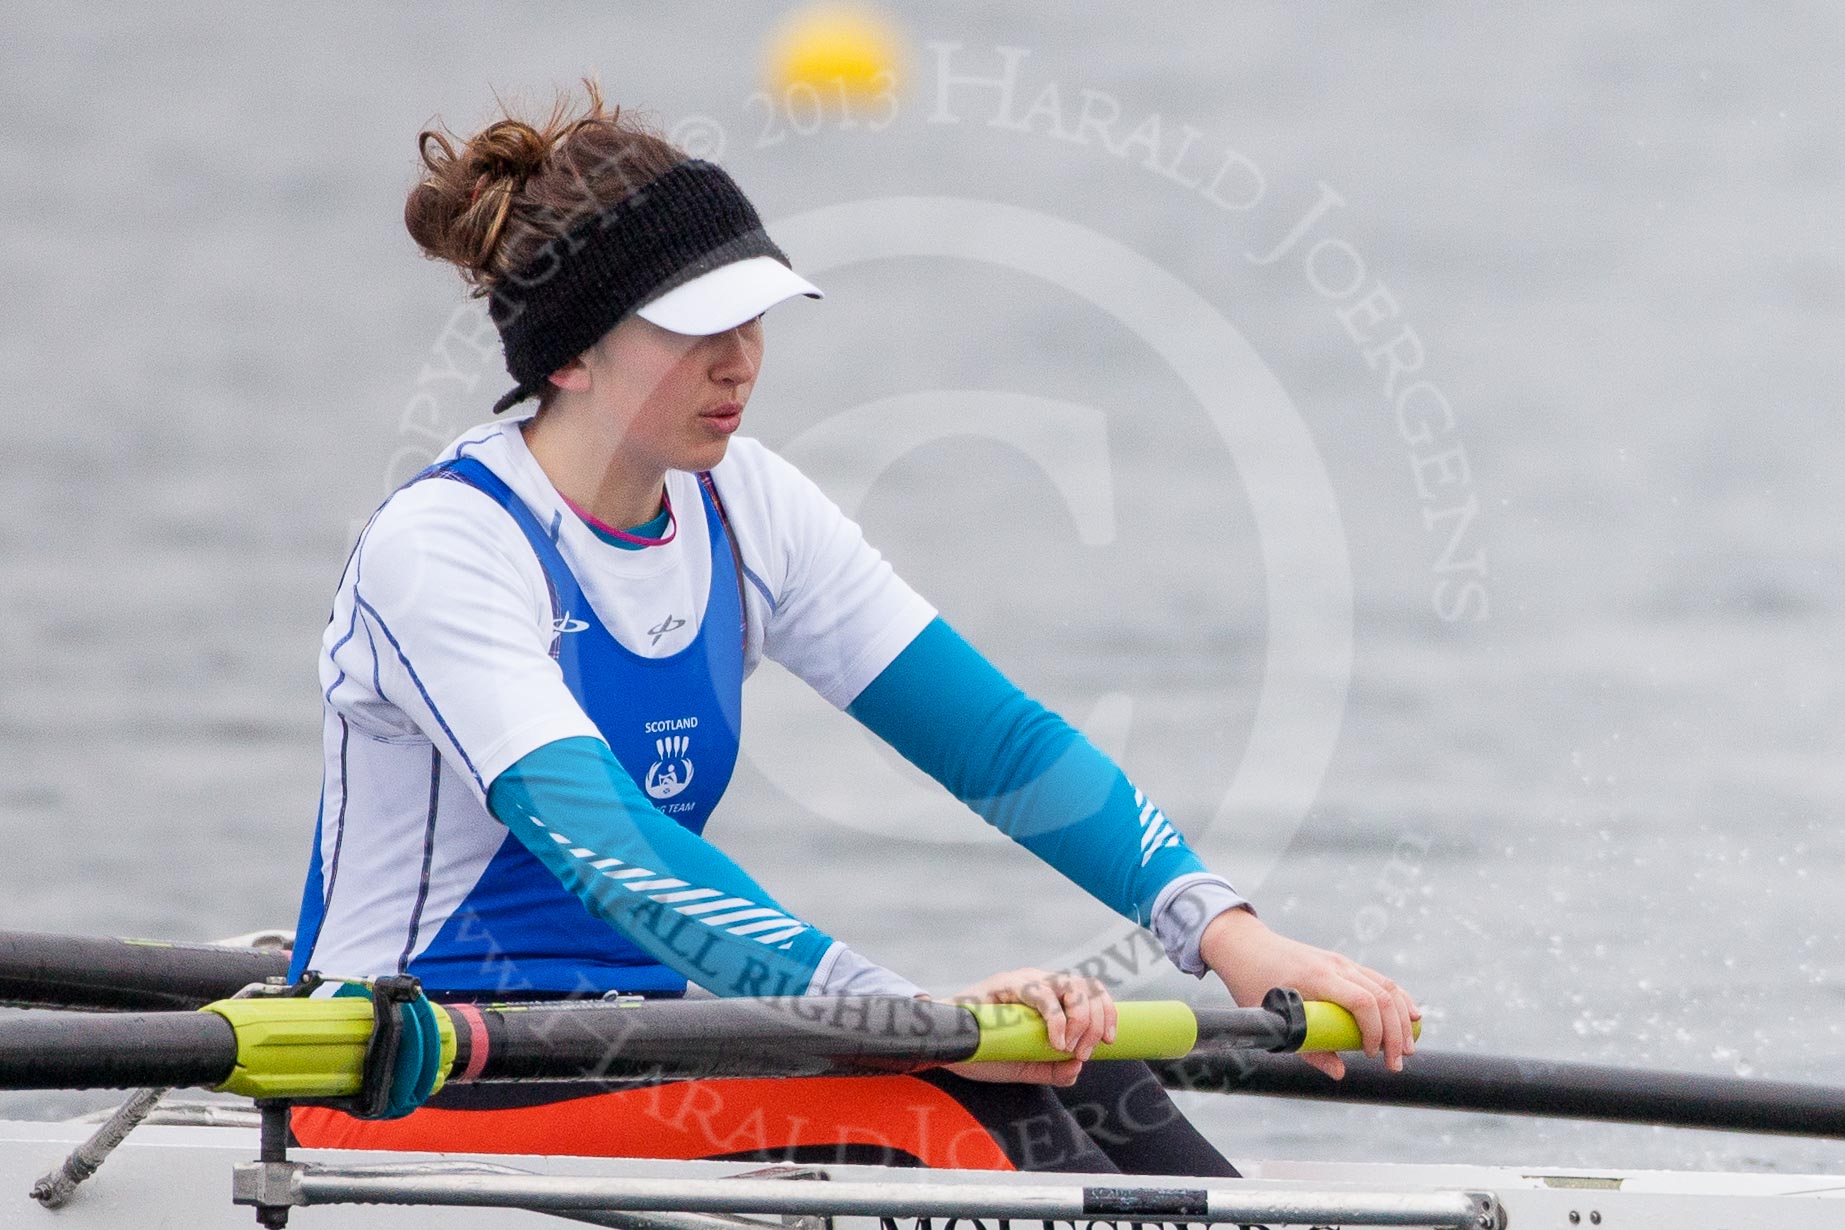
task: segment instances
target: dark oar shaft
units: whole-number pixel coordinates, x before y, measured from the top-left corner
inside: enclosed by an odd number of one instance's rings
[[[115,1014],[36,1012],[0,1017],[0,1089],[138,1088],[147,1086],[212,1087],[228,1078],[236,1059],[237,1041],[229,1023],[214,1014],[193,1012]]]
[[[1254,1050],[1265,1051],[1284,1047],[1289,1039],[1289,1023],[1282,1017],[1266,1009],[1249,1007],[1194,1008],[1197,1025],[1197,1045],[1201,1052],[1210,1053],[1223,1050]]]
[[[228,997],[250,983],[285,974],[289,957],[284,953],[202,945],[176,945],[144,941],[0,931],[0,1004],[54,1008],[121,1010],[186,1010]]]
[[[622,1081],[719,1076],[810,1075],[912,1071],[969,1057],[980,1041],[972,1015],[952,1005],[897,997],[816,998],[800,999],[662,1001],[626,1006],[591,1003],[484,1008],[478,1014],[487,1036],[487,1056],[475,1079],[491,1081],[590,1079]],[[468,1012],[451,1008],[460,1036],[472,1038]],[[466,1071],[474,1057],[457,1060],[457,1072]]]
[[[1335,1082],[1292,1055],[1242,1054],[1187,1059],[1156,1065],[1164,1083],[1173,1088],[1444,1109],[1835,1138],[1845,1137],[1845,1090],[1820,1086],[1505,1057],[1418,1051],[1402,1073],[1390,1073],[1377,1061],[1347,1055],[1347,1077]]]

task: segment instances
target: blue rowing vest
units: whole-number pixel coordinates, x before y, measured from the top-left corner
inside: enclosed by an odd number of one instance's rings
[[[646,658],[624,647],[598,618],[549,531],[510,487],[477,459],[464,457],[435,466],[422,477],[462,481],[484,492],[511,515],[534,550],[549,582],[553,622],[552,652],[571,691],[623,767],[657,808],[692,832],[700,834],[732,777],[739,747],[744,631],[740,557],[710,475],[698,475],[711,557],[709,593],[699,630],[691,644],[665,658]],[[593,993],[607,992],[682,993],[687,981],[595,916],[510,833],[475,886],[428,947],[407,967],[434,991]]]

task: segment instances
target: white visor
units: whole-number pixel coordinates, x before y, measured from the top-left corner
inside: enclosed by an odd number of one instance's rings
[[[771,256],[756,256],[721,266],[651,300],[636,310],[636,315],[668,331],[690,335],[709,335],[723,332],[751,320],[783,300],[800,295],[823,299],[822,292]]]

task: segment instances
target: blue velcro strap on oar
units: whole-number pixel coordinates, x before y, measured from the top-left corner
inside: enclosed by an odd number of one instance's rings
[[[434,1007],[422,993],[418,979],[405,975],[382,977],[370,983],[346,982],[333,992],[333,997],[367,997],[374,1005],[374,1027],[366,1050],[361,1089],[343,1108],[361,1119],[398,1119],[411,1113],[425,1102],[437,1084],[441,1069],[442,1041]]]

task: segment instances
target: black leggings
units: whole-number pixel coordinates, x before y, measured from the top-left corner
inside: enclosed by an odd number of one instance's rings
[[[1240,1172],[1189,1122],[1145,1063],[1113,1061],[1086,1063],[1075,1085],[1066,1088],[972,1081],[938,1069],[917,1076],[949,1094],[983,1124],[1019,1170],[1238,1178]]]

